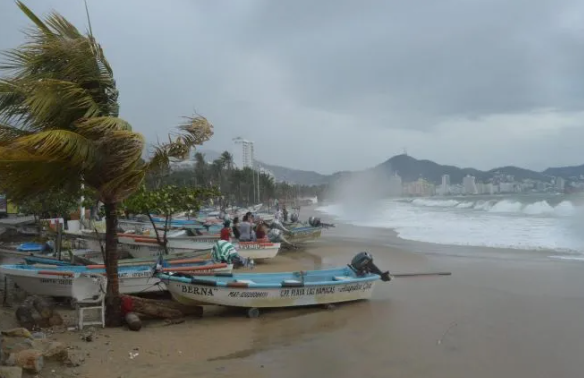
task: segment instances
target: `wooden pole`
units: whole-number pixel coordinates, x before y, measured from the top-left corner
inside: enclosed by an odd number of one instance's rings
[[[58,260],[61,261],[61,252],[62,236],[62,232],[61,227],[60,218],[57,218],[57,239],[56,243],[57,255]]]
[[[450,272],[427,272],[425,273],[409,273],[389,274],[393,277],[400,278],[411,277],[432,276],[449,276],[453,274]]]

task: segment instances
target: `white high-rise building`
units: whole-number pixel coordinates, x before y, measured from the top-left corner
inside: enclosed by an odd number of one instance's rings
[[[468,175],[463,178],[462,187],[463,185],[463,193],[467,195],[473,195],[478,194],[477,185],[476,187],[475,177],[470,175]]]
[[[238,137],[233,140],[235,144],[233,154],[234,162],[237,168],[242,169],[248,167],[253,169],[254,167],[255,156],[254,155],[254,145],[251,141]]]
[[[442,176],[442,180],[441,184],[440,193],[442,195],[446,195],[450,194],[450,176],[447,174],[443,175]]]

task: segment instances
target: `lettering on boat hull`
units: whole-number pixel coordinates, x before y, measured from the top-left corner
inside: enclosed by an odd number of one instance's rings
[[[221,286],[209,287],[194,283],[190,284],[164,280],[168,289],[177,301],[187,304],[212,304],[239,307],[283,307],[345,302],[371,298],[375,281],[345,283],[317,286],[281,288],[268,288],[264,289],[225,287]]]
[[[181,292],[184,293],[193,295],[198,296],[214,296],[213,292],[214,288],[201,287],[192,285],[182,285],[181,288]]]

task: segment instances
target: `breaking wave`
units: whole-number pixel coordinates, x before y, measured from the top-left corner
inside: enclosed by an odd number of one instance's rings
[[[340,222],[364,227],[387,228],[395,230],[401,239],[440,244],[532,250],[552,250],[564,253],[576,253],[576,258],[584,255],[579,253],[584,250],[584,208],[576,205],[566,198],[549,196],[531,197],[526,196],[506,198],[426,198],[383,200],[369,207],[350,206],[349,204],[332,204],[320,207],[317,210],[335,217]]]
[[[570,201],[565,200],[554,206],[550,205],[546,200],[542,200],[531,203],[524,203],[519,201],[508,199],[504,199],[478,200],[474,201],[449,199],[433,199],[420,198],[412,200],[403,200],[403,202],[408,202],[416,206],[444,208],[463,209],[470,209],[495,213],[501,213],[531,215],[545,215],[570,216],[575,213],[575,207]]]

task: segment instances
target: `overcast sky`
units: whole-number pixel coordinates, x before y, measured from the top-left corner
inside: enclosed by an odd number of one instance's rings
[[[220,151],[233,148],[232,138],[240,136],[255,142],[256,158],[265,162],[326,173],[371,167],[404,150],[414,157],[430,159],[440,163],[485,169],[505,165],[517,165],[532,169],[584,163],[584,2],[576,0],[350,0],[215,0],[88,0],[93,30],[114,69],[120,90],[121,115],[150,141],[162,138],[185,116],[196,110],[215,125],[215,136],[204,148]],[[12,48],[23,42],[22,30],[28,21],[11,0],[0,0],[0,50]],[[38,15],[57,10],[84,31],[87,24],[82,0],[24,0]]]

